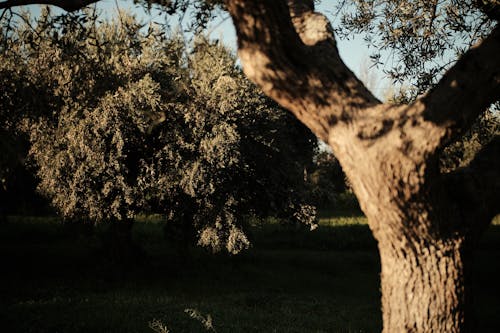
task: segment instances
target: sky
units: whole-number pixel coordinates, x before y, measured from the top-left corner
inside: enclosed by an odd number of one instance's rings
[[[369,80],[368,88],[380,99],[383,99],[385,93],[390,86],[390,81],[383,73],[380,69],[371,66],[369,57],[370,51],[360,35],[349,40],[341,39],[337,38],[337,44],[339,51],[341,57],[348,67],[363,81]],[[105,15],[114,16],[117,12],[117,4],[121,10],[126,9],[137,15],[141,20],[155,22],[164,22],[165,18],[159,11],[152,11],[151,15],[146,14],[143,9],[134,4],[132,0],[102,0],[97,3],[97,7],[102,10]],[[210,25],[207,30],[211,38],[216,38],[223,42],[229,48],[236,50],[236,34],[231,19],[227,13],[220,13]],[[316,10],[326,15],[332,20],[334,5],[331,0],[324,0],[321,4],[317,6]],[[31,6],[26,6],[33,15],[37,15],[40,11],[40,5],[33,5]],[[172,27],[178,26],[179,18],[175,16],[169,18]],[[189,17],[185,17],[183,21],[184,25],[188,25]],[[54,7],[54,12],[61,11]],[[365,74],[360,76],[361,72]]]

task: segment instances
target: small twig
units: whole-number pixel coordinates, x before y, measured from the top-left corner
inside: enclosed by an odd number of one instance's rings
[[[1,15],[0,16],[0,22],[2,20],[4,16],[8,9],[9,8],[4,8]]]

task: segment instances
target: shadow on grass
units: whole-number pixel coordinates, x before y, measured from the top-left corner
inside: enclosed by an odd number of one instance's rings
[[[134,229],[134,239],[142,245],[148,256],[143,264],[113,265],[99,255],[99,229],[94,234],[80,235],[68,231],[55,221],[45,220],[22,220],[0,225],[0,247],[2,270],[0,281],[0,321],[4,332],[154,332],[148,325],[154,318],[165,324],[172,333],[185,332],[206,332],[198,321],[192,319],[183,311],[188,308],[211,315],[216,332],[378,332],[381,328],[379,293],[379,262],[375,243],[367,226],[354,223],[330,223],[310,233],[284,229],[278,225],[264,225],[253,229],[254,248],[242,255],[235,257],[209,254],[194,248],[188,261],[179,258],[176,251],[163,240],[160,223],[138,223]],[[498,325],[497,314],[500,309],[497,298],[499,288],[496,282],[499,273],[500,245],[500,226],[493,226],[486,235],[477,256],[476,309],[481,332],[495,332]]]

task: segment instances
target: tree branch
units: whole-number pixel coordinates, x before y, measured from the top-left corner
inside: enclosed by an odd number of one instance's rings
[[[88,5],[100,1],[98,0],[9,0],[0,2],[0,9],[10,8],[20,6],[37,4],[44,5],[51,5],[59,7],[69,12],[81,9]]]
[[[500,26],[497,26],[487,38],[466,52],[431,91],[419,100],[425,105],[426,110],[424,115],[429,120],[434,122],[440,126],[446,128],[447,134],[443,141],[448,141],[459,135],[469,128],[478,115],[485,111],[493,102],[500,100]]]
[[[319,137],[327,142],[330,129],[339,121],[347,121],[353,117],[356,112],[364,108],[380,103],[362,84],[340,59],[332,29],[326,17],[314,11],[312,0],[225,0],[237,31],[239,54],[246,75],[259,86],[266,94],[291,111]]]

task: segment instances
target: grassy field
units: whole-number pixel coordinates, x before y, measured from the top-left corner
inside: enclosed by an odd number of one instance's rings
[[[252,231],[254,248],[241,256],[210,255],[199,250],[192,250],[188,260],[181,259],[177,251],[163,239],[160,224],[144,220],[134,226],[134,239],[145,249],[146,257],[138,263],[114,264],[104,258],[100,251],[100,231],[89,235],[76,234],[61,225],[54,219],[19,218],[0,225],[0,331],[5,332],[151,332],[166,333],[158,327],[161,322],[171,333],[207,331],[209,314],[213,328],[208,331],[225,332],[379,332],[381,328],[379,293],[379,261],[375,243],[363,217],[355,216],[322,217],[320,227],[312,232],[287,229],[275,224],[256,224]],[[478,324],[477,332],[499,332],[500,288],[497,282],[500,271],[500,226],[494,224],[487,232],[476,255],[475,280],[475,311]]]

